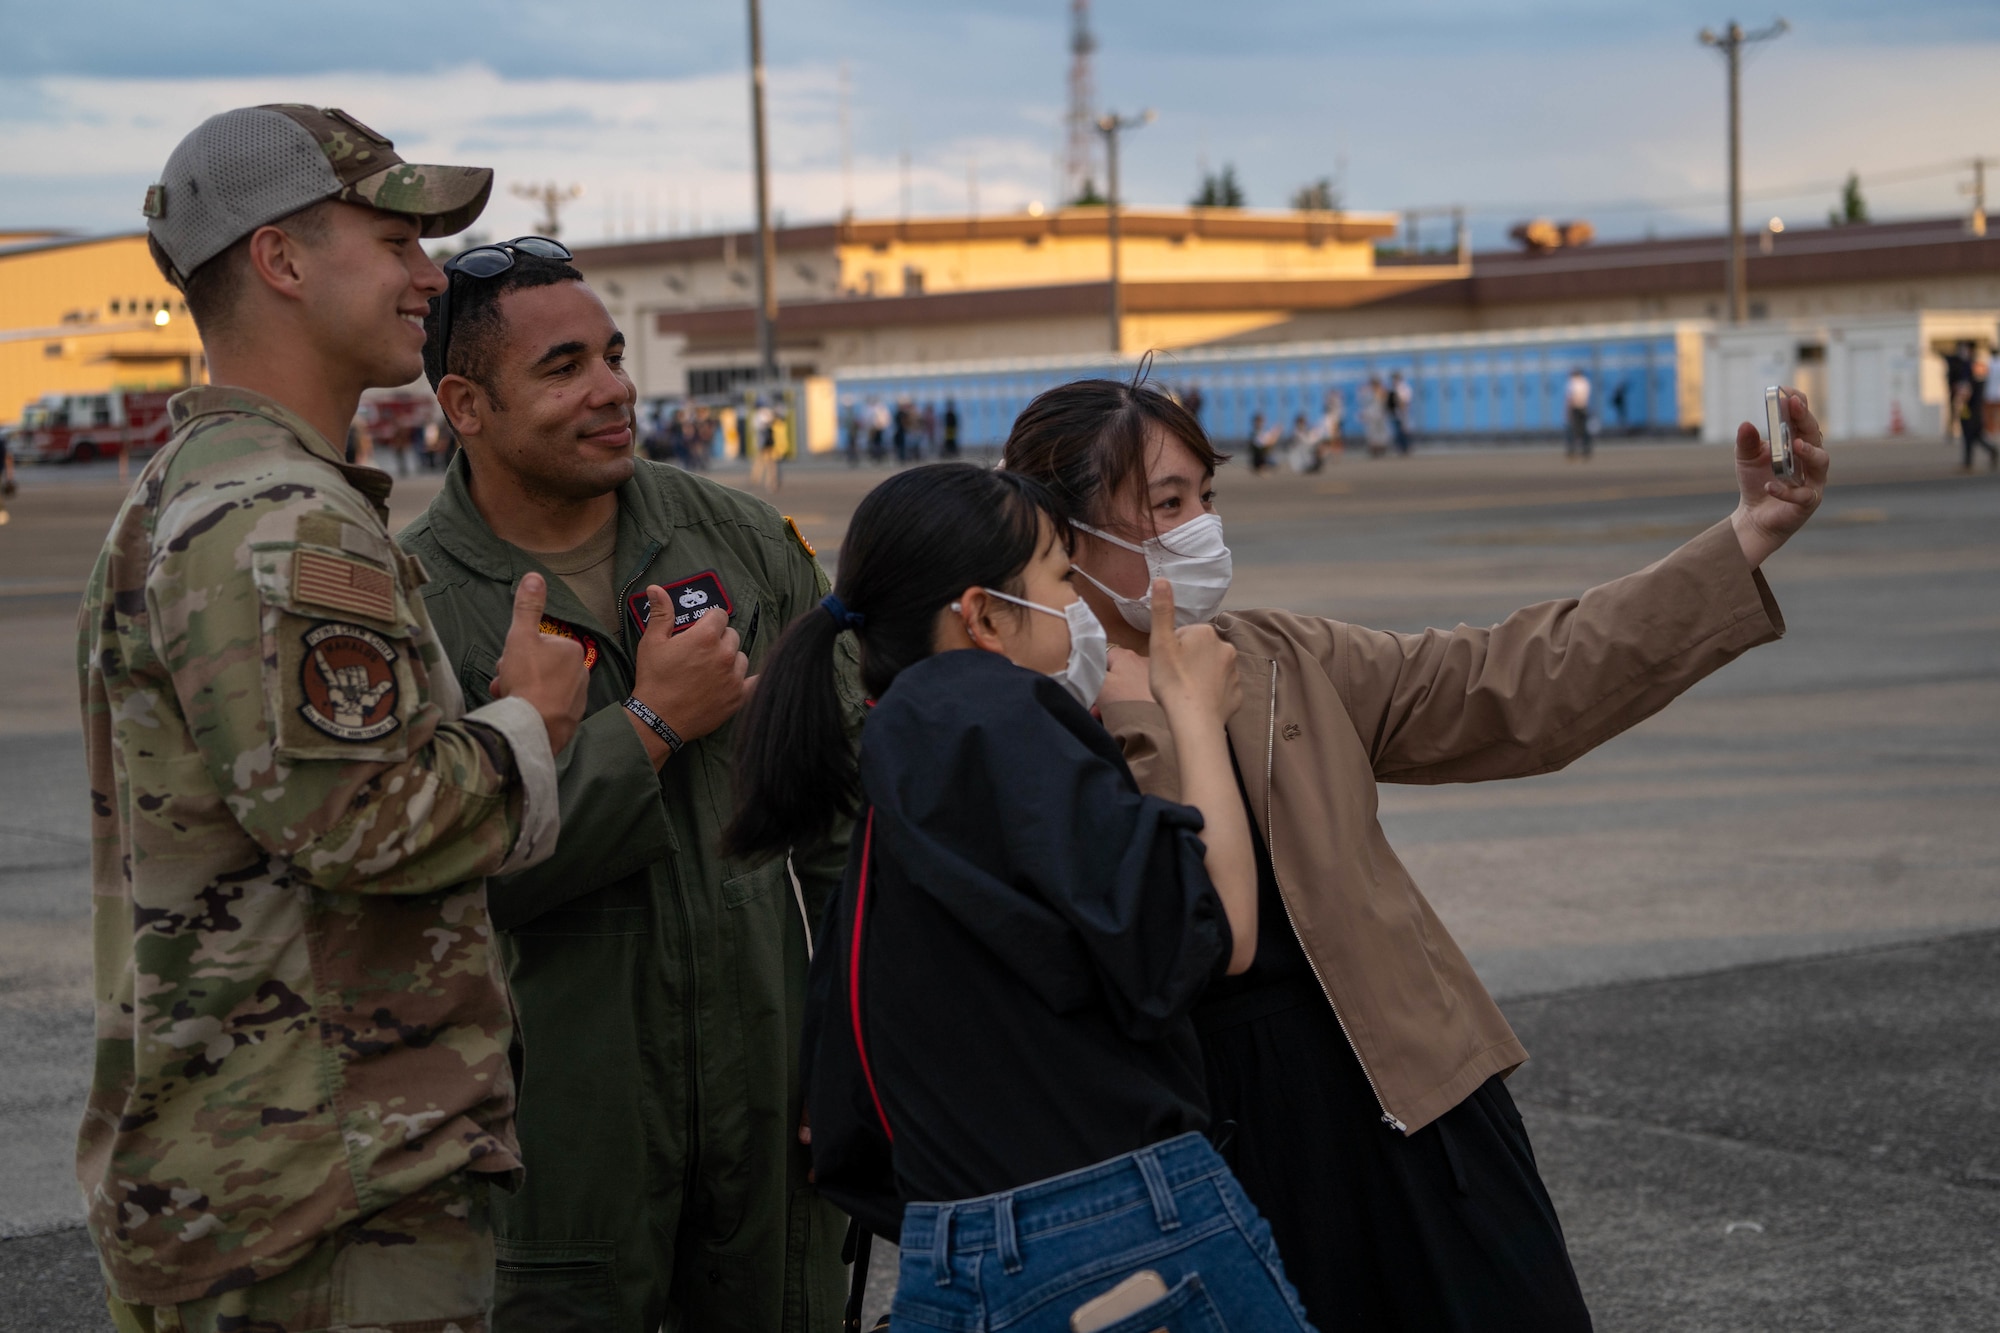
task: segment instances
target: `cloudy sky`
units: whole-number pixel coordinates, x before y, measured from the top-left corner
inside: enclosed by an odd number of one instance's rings
[[[566,217],[576,241],[743,224],[750,216],[744,7],[739,0],[602,0],[586,5],[490,0],[349,0],[337,9],[246,0],[0,0],[0,225],[103,230],[137,226],[141,194],[180,135],[206,114],[278,99],[338,105],[392,137],[408,160],[493,164],[502,184],[480,230],[506,236],[531,229],[535,208],[507,187],[546,181],[585,189]],[[1470,205],[1482,244],[1528,215],[1587,216],[1608,236],[1718,226],[1725,169],[1722,62],[1694,33],[1731,15],[1687,0],[1377,0],[1096,0],[1098,101],[1121,110],[1155,107],[1159,120],[1127,140],[1126,197],[1135,204],[1184,204],[1202,165],[1234,164],[1254,206],[1282,206],[1300,183],[1336,175],[1354,208]],[[1053,199],[1067,72],[1068,0],[765,0],[776,205],[790,222],[835,216],[848,193],[862,216],[900,211],[905,153],[913,212],[1003,211]],[[2000,6],[1986,0],[1780,2],[1793,32],[1757,50],[1745,73],[1746,173],[1750,216],[1820,221],[1852,168],[1878,216],[1959,212],[1960,160],[2000,149]],[[852,173],[841,171],[842,70],[850,88]],[[1757,9],[1736,16],[1756,26],[1773,16]]]

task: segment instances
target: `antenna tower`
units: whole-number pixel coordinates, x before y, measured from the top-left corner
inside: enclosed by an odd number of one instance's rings
[[[1093,191],[1096,118],[1091,56],[1098,44],[1090,29],[1088,0],[1072,0],[1071,60],[1069,76],[1069,105],[1066,120],[1067,139],[1064,166],[1064,202],[1085,196]]]

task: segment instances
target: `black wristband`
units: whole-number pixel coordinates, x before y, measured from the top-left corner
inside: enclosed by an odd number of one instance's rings
[[[684,743],[680,736],[646,704],[635,696],[623,700],[623,707],[652,731],[668,746],[671,755],[677,755],[683,747]]]

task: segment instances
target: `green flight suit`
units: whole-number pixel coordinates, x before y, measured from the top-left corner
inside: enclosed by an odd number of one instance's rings
[[[527,571],[543,572],[550,588],[544,630],[583,637],[590,669],[589,706],[575,740],[557,760],[562,826],[555,854],[532,871],[491,880],[489,894],[526,1051],[517,1123],[528,1176],[518,1195],[494,1195],[497,1333],[725,1331],[831,1330],[839,1324],[845,1218],[805,1183],[810,1154],[796,1140],[801,1104],[797,1056],[810,937],[844,869],[846,835],[793,855],[798,893],[783,857],[760,863],[722,856],[718,837],[731,812],[732,724],[688,745],[655,773],[625,713],[647,584],[664,584],[684,616],[722,601],[748,644],[753,674],[792,619],[813,609],[830,584],[789,522],[760,500],[671,467],[638,459],[635,476],[620,488],[616,549],[621,624],[603,626],[535,556],[496,538],[472,504],[463,454],[453,460],[443,491],[398,540],[427,567],[426,606],[469,701],[484,703],[508,627],[514,586]],[[859,720],[861,694],[851,645],[840,656],[841,694]]]

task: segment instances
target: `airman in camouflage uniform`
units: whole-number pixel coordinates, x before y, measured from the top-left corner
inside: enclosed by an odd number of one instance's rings
[[[79,622],[79,663],[93,807],[96,1070],[79,1144],[78,1173],[120,1328],[294,1333],[331,1328],[475,1332],[490,1298],[492,1251],[481,1178],[518,1178],[509,1002],[488,922],[483,877],[533,865],[553,851],[559,826],[549,711],[517,693],[468,712],[424,610],[422,565],[395,549],[386,527],[389,477],[352,464],[304,417],[259,392],[220,386],[189,390],[171,402],[174,433],[121,508],[91,577]],[[237,240],[319,198],[395,199],[429,230],[476,216],[491,180],[478,172],[428,195],[382,141],[335,112],[260,107],[215,118],[188,137],[147,200],[154,238],[181,278]],[[393,175],[324,185],[362,150]],[[287,194],[270,183],[288,173],[308,179]],[[299,155],[318,144],[320,180]]]

